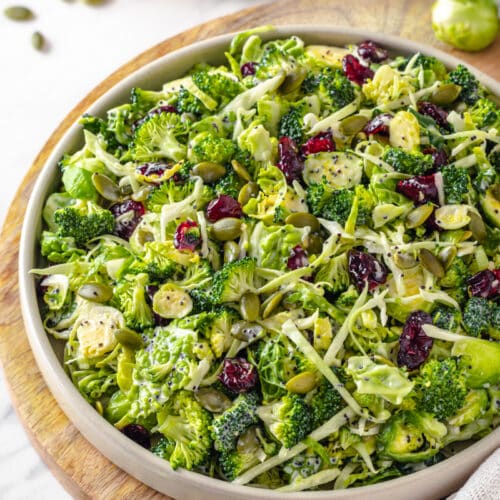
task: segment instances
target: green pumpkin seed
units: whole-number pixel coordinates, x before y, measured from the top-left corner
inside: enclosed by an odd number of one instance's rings
[[[317,380],[315,375],[309,371],[300,373],[292,378],[286,383],[285,388],[290,392],[298,394],[305,394],[315,388],[317,384]]]
[[[303,243],[304,248],[306,249],[308,254],[320,254],[323,249],[323,239],[319,235],[312,233],[314,234],[308,234]]]
[[[400,252],[396,252],[393,257],[393,259],[398,268],[403,269],[409,269],[415,267],[417,264],[417,262],[413,256],[407,253]]]
[[[247,182],[251,182],[251,177],[247,169],[236,160],[232,160],[231,164],[234,170],[238,176]]]
[[[240,248],[238,244],[233,241],[226,241],[224,244],[224,264],[229,263],[234,261],[238,259],[240,251]]]
[[[235,239],[240,236],[242,227],[242,223],[240,219],[228,217],[219,220],[213,224],[212,229],[213,236],[220,241],[230,241]]]
[[[116,202],[121,199],[121,195],[120,190],[117,184],[111,179],[107,176],[103,174],[95,172],[92,176],[92,182],[95,188],[100,195],[105,199],[109,201]]]
[[[484,242],[487,237],[487,232],[486,227],[480,215],[474,212],[469,213],[470,220],[469,224],[469,228],[475,240],[479,242]]]
[[[34,14],[29,8],[22,6],[12,6],[4,9],[4,15],[11,20],[16,21],[25,21],[30,20],[34,18]]]
[[[211,412],[216,413],[221,413],[228,409],[232,404],[230,399],[225,395],[221,392],[215,389],[207,387],[208,388],[201,388],[194,392],[195,399],[206,409]]]
[[[140,349],[143,345],[143,341],[141,336],[136,332],[125,327],[120,329],[119,329],[114,332],[115,337],[118,342],[125,347],[135,350]]]
[[[146,200],[153,189],[154,189],[153,186],[144,186],[144,187],[135,192],[131,195],[131,198],[135,201],[141,201],[141,202]]]
[[[279,291],[272,295],[263,303],[262,314],[263,319],[268,318],[280,304],[283,298],[284,293]]]
[[[433,253],[426,249],[421,249],[419,253],[419,259],[423,267],[426,269],[438,278],[442,278],[445,273],[443,266],[439,260]]]
[[[248,342],[253,340],[263,333],[263,327],[255,323],[251,323],[246,321],[238,321],[233,324],[231,328],[231,335],[236,338],[243,341]]]
[[[433,93],[431,97],[431,101],[436,104],[441,105],[445,105],[453,103],[458,97],[461,91],[461,87],[453,83],[446,83],[439,86]]]
[[[457,254],[457,250],[455,246],[448,246],[441,251],[438,256],[440,261],[443,265],[445,270],[449,268],[455,258]]]
[[[241,189],[238,195],[238,201],[242,207],[243,206],[246,205],[250,199],[258,196],[259,192],[259,188],[257,184],[253,182],[247,182]]]
[[[305,212],[297,212],[293,213],[286,217],[285,222],[286,224],[290,224],[298,228],[309,227],[311,228],[311,231],[315,232],[319,231],[321,227],[319,222],[317,218],[312,214]]]
[[[258,295],[254,293],[249,292],[244,294],[241,298],[240,303],[240,312],[243,319],[250,322],[256,321],[260,314],[260,300]]]
[[[133,193],[133,189],[131,185],[129,183],[126,183],[119,185],[119,191],[120,195],[124,197],[129,196]]]
[[[426,204],[418,207],[409,212],[406,218],[406,225],[409,229],[418,227],[423,224],[432,213],[434,209],[432,205]]]
[[[193,167],[192,171],[192,175],[201,177],[205,183],[214,183],[226,174],[226,168],[220,164],[208,161],[199,163]]]
[[[279,89],[282,94],[289,94],[298,89],[302,84],[306,76],[307,72],[305,68],[301,67],[297,67],[297,68],[288,73],[279,88]]]
[[[31,40],[32,46],[37,50],[43,50],[45,43],[45,39],[43,35],[39,32],[34,32],[32,35]]]
[[[257,435],[255,427],[251,427],[245,431],[238,439],[237,444],[237,451],[241,453],[248,453],[252,451],[257,451],[260,447],[260,442]]]
[[[79,296],[87,300],[94,302],[101,303],[109,301],[112,298],[113,294],[112,288],[107,285],[99,283],[88,283],[81,286],[77,292]]]
[[[343,135],[351,136],[356,134],[362,130],[368,121],[367,117],[360,115],[353,115],[344,119],[340,124],[340,130]]]

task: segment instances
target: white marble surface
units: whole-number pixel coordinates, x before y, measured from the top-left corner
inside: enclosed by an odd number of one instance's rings
[[[0,224],[4,220],[6,212],[18,186],[34,158],[54,129],[72,107],[106,76],[137,54],[168,37],[204,21],[263,2],[257,0],[110,0],[100,7],[91,7],[79,2],[23,0],[1,0],[0,11],[7,5],[19,4],[31,7],[37,13],[33,21],[15,23],[0,15],[0,93],[3,97],[0,115],[0,146],[2,153],[0,192]],[[26,499],[49,500],[68,499],[68,495],[52,476],[31,446],[10,403],[0,369],[0,500],[22,500]],[[38,53],[30,45],[31,34],[37,30],[42,32],[47,39],[49,47],[46,52]]]

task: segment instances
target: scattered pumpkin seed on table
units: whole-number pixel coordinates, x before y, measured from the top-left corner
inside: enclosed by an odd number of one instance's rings
[[[33,12],[29,8],[22,6],[11,6],[4,9],[4,15],[11,20],[16,21],[27,21],[32,19],[35,17]]]

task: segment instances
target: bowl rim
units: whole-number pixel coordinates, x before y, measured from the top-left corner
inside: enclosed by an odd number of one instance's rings
[[[168,494],[185,493],[185,488],[193,487],[199,491],[209,491],[234,498],[290,498],[289,494],[231,483],[186,470],[173,471],[167,461],[155,456],[129,439],[103,418],[81,395],[65,372],[53,349],[48,336],[43,327],[37,301],[34,276],[28,272],[35,265],[38,229],[41,225],[40,217],[41,209],[51,186],[58,160],[80,131],[76,121],[67,128],[57,143],[51,148],[51,152],[37,176],[27,207],[22,228],[19,252],[19,285],[22,313],[27,336],[36,361],[44,379],[52,394],[70,421],[89,442],[102,454],[123,470],[158,491]],[[493,94],[500,97],[500,84],[473,66],[436,48],[395,36],[358,29],[321,25],[294,24],[279,26],[260,35],[265,39],[280,38],[296,35],[303,38],[315,39],[332,37],[359,40],[370,39],[394,50],[410,53],[420,52],[437,57],[448,66],[463,64],[470,67],[479,80],[491,90]],[[293,493],[295,499],[351,498],[355,495],[371,495],[392,489],[415,486],[427,479],[432,479],[449,467],[453,467],[466,458],[476,463],[484,453],[482,449],[486,447],[492,451],[500,445],[500,427],[492,433],[444,461],[418,472],[372,485],[343,490]],[[153,61],[142,66],[115,84],[89,106],[85,112],[95,113],[106,109],[106,102],[132,86],[131,82],[142,75],[196,54],[222,46],[227,46],[237,31],[203,40],[163,55]],[[162,477],[170,481],[167,488],[157,484]]]

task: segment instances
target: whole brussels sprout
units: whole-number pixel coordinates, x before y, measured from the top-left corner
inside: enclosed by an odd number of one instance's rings
[[[460,49],[468,51],[477,51],[485,48],[495,40],[498,29],[498,16],[497,7],[494,0],[437,0],[432,7],[432,25],[437,38]]]

